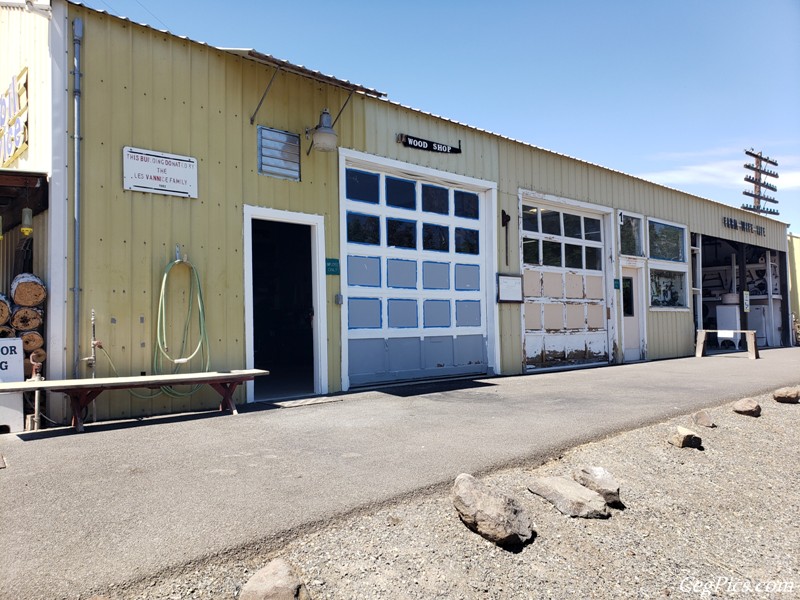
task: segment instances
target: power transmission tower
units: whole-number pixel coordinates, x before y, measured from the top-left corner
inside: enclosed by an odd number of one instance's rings
[[[779,211],[762,205],[762,202],[779,203],[774,197],[768,196],[762,193],[762,188],[776,192],[778,188],[763,178],[766,177],[773,177],[777,179],[779,176],[777,172],[769,169],[764,166],[765,164],[778,166],[778,162],[768,157],[764,156],[761,151],[755,152],[752,148],[749,150],[745,150],[745,154],[755,159],[753,163],[745,163],[744,167],[754,172],[756,176],[748,175],[744,176],[744,180],[753,184],[753,191],[745,190],[742,194],[753,197],[753,205],[743,204],[741,208],[761,214],[779,215]]]

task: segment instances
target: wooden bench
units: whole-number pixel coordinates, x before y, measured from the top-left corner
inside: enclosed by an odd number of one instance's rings
[[[695,357],[702,357],[706,355],[706,334],[711,333],[722,334],[726,337],[733,337],[733,334],[740,333],[745,333],[748,355],[749,359],[758,359],[759,355],[756,340],[756,330],[707,330],[701,329],[697,331],[696,350]]]
[[[45,391],[62,392],[69,397],[72,409],[72,425],[78,433],[83,431],[82,411],[104,391],[118,389],[126,390],[140,388],[156,389],[167,386],[207,384],[221,395],[220,410],[230,410],[233,415],[238,414],[233,398],[233,394],[238,385],[262,375],[268,375],[269,371],[256,369],[213,372],[141,376],[134,376],[84,379],[48,380],[0,383],[0,393]]]

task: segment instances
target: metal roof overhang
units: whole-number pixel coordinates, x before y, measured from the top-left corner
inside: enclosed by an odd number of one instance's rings
[[[386,93],[343,80],[312,70],[306,68],[259,52],[252,49],[218,48],[220,50],[265,64],[272,66],[282,71],[292,73],[324,83],[377,98],[381,98],[386,97]]]
[[[34,216],[48,209],[48,178],[46,174],[13,170],[0,169],[0,216],[2,216],[3,234],[21,224],[21,214],[22,208],[31,208]]]

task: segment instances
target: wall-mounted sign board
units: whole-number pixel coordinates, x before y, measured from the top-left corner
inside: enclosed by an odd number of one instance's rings
[[[24,68],[19,74],[11,78],[10,83],[6,89],[0,93],[0,167],[4,168],[9,166],[28,148],[28,69]]]
[[[462,153],[460,141],[458,147],[453,146],[439,142],[427,140],[406,134],[401,133],[397,135],[397,142],[406,147],[433,152],[449,154],[458,154]]]
[[[123,189],[133,191],[194,198],[198,197],[198,178],[197,159],[190,157],[130,147],[123,147]]]
[[[506,302],[521,303],[524,301],[523,297],[522,276],[498,275],[498,302]]]
[[[333,258],[326,258],[326,275],[340,275],[340,264],[339,259]]]

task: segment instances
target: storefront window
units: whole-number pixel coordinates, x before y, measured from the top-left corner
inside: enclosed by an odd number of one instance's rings
[[[651,259],[664,260],[678,262],[685,262],[685,228],[649,220],[649,255]]]
[[[650,272],[650,284],[651,306],[656,307],[686,307],[686,273],[663,270],[652,269]]]
[[[620,227],[620,250],[621,254],[632,256],[643,256],[642,247],[642,219],[638,217],[623,215]]]

